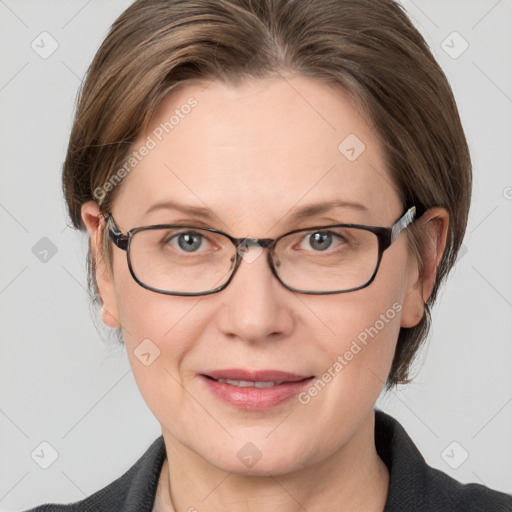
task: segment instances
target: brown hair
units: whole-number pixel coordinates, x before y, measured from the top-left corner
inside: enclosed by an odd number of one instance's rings
[[[454,263],[465,232],[471,194],[471,164],[469,151],[451,88],[420,33],[416,30],[399,4],[390,0],[137,0],[117,19],[93,60],[81,89],[63,172],[63,187],[70,217],[75,228],[82,229],[81,205],[95,199],[105,212],[109,209],[120,187],[104,187],[124,163],[137,136],[144,132],[154,111],[173,88],[195,79],[217,79],[236,86],[241,80],[263,78],[283,72],[306,76],[333,84],[350,94],[374,124],[385,149],[388,167],[404,206],[415,205],[425,208],[441,206],[448,210],[450,218],[447,246],[438,268],[435,285],[421,321],[415,328],[401,328],[387,387],[408,382],[411,362],[428,333],[430,325],[430,306],[434,303],[440,286]],[[414,224],[407,233],[412,248],[421,263],[421,235]],[[100,300],[94,276],[95,266],[89,249],[88,272],[90,290],[96,300]],[[109,266],[112,246],[104,235],[104,252]]]

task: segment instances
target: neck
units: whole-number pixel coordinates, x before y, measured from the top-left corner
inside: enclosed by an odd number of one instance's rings
[[[221,471],[184,447],[168,433],[164,433],[169,464],[165,463],[162,471],[154,510],[161,512],[173,512],[192,511],[211,512],[221,510],[227,512],[243,510],[247,512],[265,512],[271,509],[283,512],[297,512],[307,510],[311,512],[346,512],[351,511],[380,512],[384,510],[389,484],[389,471],[376,452],[374,438],[374,416],[373,411],[357,433],[340,449],[319,463],[286,474],[261,476],[243,475]]]

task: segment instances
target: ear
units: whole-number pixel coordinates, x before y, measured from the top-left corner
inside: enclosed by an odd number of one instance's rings
[[[103,256],[102,247],[102,233],[105,226],[105,220],[99,209],[98,205],[93,200],[83,204],[81,208],[81,216],[89,234],[90,244],[90,248],[95,264],[95,277],[103,307],[102,308],[102,320],[108,326],[114,328],[120,327],[119,317],[115,292],[113,278],[108,269]]]
[[[409,259],[407,289],[403,304],[401,323],[401,327],[415,327],[421,320],[424,313],[425,304],[431,295],[435,282],[438,267],[446,246],[449,222],[449,214],[445,208],[437,207],[428,210],[416,222],[418,229],[421,234],[423,242],[423,248],[421,268],[419,268],[415,257],[411,254]]]

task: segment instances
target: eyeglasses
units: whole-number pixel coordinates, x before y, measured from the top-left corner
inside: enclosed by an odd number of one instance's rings
[[[127,252],[127,261],[131,275],[140,286],[158,293],[182,296],[196,296],[216,293],[227,287],[243,260],[250,263],[266,248],[268,262],[273,274],[283,286],[292,291],[307,294],[332,294],[349,292],[364,288],[371,284],[377,273],[384,251],[389,248],[403,230],[416,220],[417,209],[413,205],[390,227],[379,227],[354,224],[336,224],[298,229],[282,235],[275,239],[235,238],[217,229],[178,224],[162,224],[133,228],[124,236],[117,227],[111,213],[105,214],[107,228],[111,239],[117,247]],[[258,250],[250,258],[249,247],[254,247]]]

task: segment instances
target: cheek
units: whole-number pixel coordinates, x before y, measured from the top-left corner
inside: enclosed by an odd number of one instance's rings
[[[357,431],[374,406],[385,384],[392,362],[400,325],[400,302],[392,302],[392,298],[387,293],[378,300],[374,294],[364,293],[355,293],[352,297],[333,302],[328,307],[329,319],[325,317],[334,327],[335,335],[317,339],[317,358],[322,360],[321,370],[317,374],[317,378],[298,397],[301,407],[296,414],[297,423],[302,422],[309,427],[308,435],[313,438],[323,439],[321,449],[317,446],[315,457],[323,453],[331,453],[347,442],[353,432]],[[278,442],[287,443],[292,434],[283,430],[275,433]],[[300,436],[302,432],[298,432],[296,442],[300,443]]]
[[[181,432],[183,420],[172,412],[178,410],[193,417],[190,400],[184,389],[193,376],[187,368],[187,362],[196,347],[205,318],[198,318],[197,298],[171,297],[145,290],[139,287],[141,291],[137,290],[137,296],[125,297],[120,314],[123,324],[123,333],[128,357],[137,385],[144,400],[153,414],[161,424],[165,424],[175,432]]]
[[[400,328],[400,323],[406,284],[406,279],[397,260],[383,258],[381,266],[374,282],[367,288],[347,294],[322,298],[321,302],[311,303],[311,309],[319,311],[324,329],[315,336],[319,352],[322,356],[323,370],[317,383],[305,393],[304,402],[311,401],[329,387],[328,395],[323,402],[325,407],[350,404],[350,408],[367,407],[376,400],[386,382],[394,355]]]
[[[338,375],[343,375],[342,379],[346,384],[349,379],[353,385],[368,384],[374,379],[377,387],[384,384],[392,361],[400,328],[400,316],[402,308],[399,294],[391,294],[387,293],[380,297],[373,293],[365,293],[361,290],[352,296],[327,305],[323,309],[325,322],[329,327],[329,336],[319,337],[321,345],[321,351],[324,355],[325,372]],[[329,376],[325,376],[325,380],[329,380]]]
[[[331,337],[335,339],[334,345],[338,352],[348,350],[356,342],[362,347],[371,348],[375,351],[381,352],[388,345],[394,345],[399,331],[401,313],[406,287],[406,277],[400,266],[400,261],[391,257],[387,258],[385,253],[376,277],[368,287],[349,293],[323,297],[320,303],[315,306],[324,316],[324,323],[329,329]],[[378,343],[371,343],[374,339]],[[365,353],[373,351],[364,350]]]
[[[185,357],[193,348],[207,320],[203,315],[199,318],[198,298],[171,297],[145,290],[140,287],[133,296],[126,295],[123,300],[119,309],[125,343],[129,357],[133,360],[133,357],[139,358],[141,353],[154,352],[155,366],[164,366],[168,369],[175,371],[180,368],[180,364]]]
[[[145,400],[156,415],[158,410],[163,404],[164,395],[173,402],[179,401],[182,394],[180,384],[187,376],[181,374],[183,370],[183,362],[193,349],[204,327],[209,320],[198,305],[202,297],[182,297],[160,294],[146,289],[137,284],[126,267],[126,262],[121,261],[115,272],[115,291],[117,306],[127,353],[137,384]]]
[[[181,349],[180,345],[186,345],[189,336],[188,331],[193,330],[197,322],[191,322],[189,318],[194,317],[194,308],[202,297],[184,297],[161,294],[145,289],[135,281],[129,271],[125,258],[120,257],[114,260],[114,280],[116,303],[126,345],[133,350],[144,340],[148,339],[162,346],[165,351],[165,346],[170,343],[174,345],[174,349],[179,353]]]

